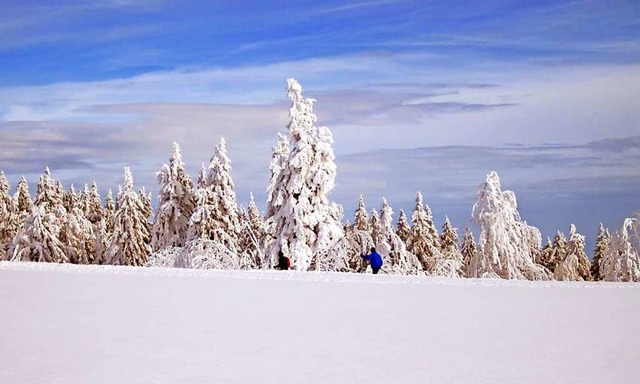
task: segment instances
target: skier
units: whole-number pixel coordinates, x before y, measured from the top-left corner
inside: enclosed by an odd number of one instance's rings
[[[288,270],[290,267],[290,259],[287,257],[285,257],[282,251],[279,251],[278,256],[278,263],[276,267],[276,269],[284,270]]]
[[[373,274],[377,274],[381,268],[383,263],[382,256],[378,253],[377,253],[374,247],[372,247],[369,255],[363,255],[362,258],[367,261],[369,261],[372,269]]]

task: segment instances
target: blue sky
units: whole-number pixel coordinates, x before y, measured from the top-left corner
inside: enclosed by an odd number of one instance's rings
[[[34,183],[46,165],[66,186],[96,180],[103,191],[120,183],[124,165],[131,165],[137,185],[155,191],[154,174],[170,153],[173,140],[181,144],[186,164],[194,176],[202,161],[207,161],[221,135],[227,139],[239,200],[245,204],[251,190],[263,207],[270,154],[277,132],[285,130],[288,103],[284,91],[287,77],[295,77],[303,84],[305,96],[316,98],[319,123],[328,126],[334,134],[339,183],[332,197],[344,206],[346,219],[351,219],[359,194],[363,193],[369,208],[378,207],[384,195],[396,210],[410,210],[416,191],[421,190],[432,208],[439,226],[448,214],[456,227],[468,225],[476,190],[489,170],[498,170],[504,187],[517,193],[523,218],[542,229],[544,236],[567,230],[572,221],[591,243],[600,220],[613,229],[640,207],[640,126],[640,4],[636,1],[426,1],[289,2],[267,1],[212,2],[105,0],[101,1],[4,1],[0,18],[0,137],[4,144],[0,164],[13,185],[22,174]]]

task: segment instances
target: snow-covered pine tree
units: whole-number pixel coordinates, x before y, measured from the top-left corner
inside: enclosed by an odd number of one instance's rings
[[[459,251],[458,246],[458,241],[457,228],[453,228],[447,215],[443,224],[443,229],[440,238],[440,244],[442,252],[448,255],[453,255]]]
[[[104,218],[96,223],[93,227],[95,238],[95,247],[94,245],[95,252],[94,257],[92,262],[95,264],[106,264],[107,254],[109,246],[110,238],[111,236],[107,229],[107,224],[108,220]]]
[[[263,253],[266,231],[265,221],[256,204],[253,194],[251,192],[250,199],[247,211],[242,213],[240,217],[241,230],[239,240],[239,248],[244,256],[251,260],[252,267],[257,268],[261,268],[264,261],[264,257]]]
[[[22,176],[16,188],[16,191],[14,195],[14,201],[17,208],[18,212],[22,214],[26,217],[31,211],[31,208],[33,205],[29,191],[29,187],[26,179]]]
[[[204,162],[203,163],[202,161],[200,170],[198,173],[197,183],[197,188],[200,188],[206,186],[207,174],[207,169]]]
[[[607,281],[640,282],[640,258],[639,254],[640,244],[640,233],[637,218],[626,218],[620,230],[612,236],[610,243],[603,256],[600,271],[600,275],[603,280]]]
[[[371,234],[372,240],[376,245],[380,241],[382,241],[382,231],[380,219],[380,216],[375,208],[371,212],[369,223],[370,232]]]
[[[282,191],[282,203],[268,219],[268,231],[272,239],[268,248],[269,266],[274,265],[280,251],[291,259],[293,268],[297,270],[320,269],[335,269],[347,264],[335,247],[344,235],[340,222],[342,210],[338,205],[329,201],[328,196],[335,186],[336,167],[334,161],[332,133],[325,127],[315,127],[316,116],[313,112],[313,99],[302,98],[302,86],[295,79],[288,79],[287,94],[292,101],[289,116],[290,151],[284,167],[280,172],[276,184]]]
[[[95,261],[96,249],[96,238],[94,232],[92,223],[84,217],[84,212],[69,199],[68,201],[71,207],[69,211],[65,214],[58,237],[65,254],[71,263],[84,264],[90,264]]]
[[[185,169],[179,145],[174,142],[172,154],[167,165],[163,164],[162,168],[156,173],[157,181],[159,185],[158,206],[153,226],[151,244],[154,252],[167,247],[181,247],[185,245],[190,218],[195,208],[195,196],[193,192],[193,184]]]
[[[585,242],[586,240],[585,236],[577,233],[575,225],[571,224],[570,229],[570,236],[568,242],[568,252],[570,256],[575,255],[578,260],[578,265],[577,270],[578,274],[582,280],[587,281],[593,280],[590,271],[590,262],[586,254],[585,248],[586,246]]]
[[[551,249],[548,255],[547,263],[546,267],[551,271],[554,272],[556,268],[568,255],[567,242],[566,238],[563,232],[558,231],[555,236],[553,240]]]
[[[89,191],[88,191],[86,204],[83,208],[84,214],[85,216],[92,224],[97,225],[103,219],[104,215],[104,211],[101,199],[96,182],[94,180]]]
[[[52,211],[58,207],[62,207],[62,196],[60,184],[59,184],[51,178],[50,168],[46,167],[44,175],[41,176],[37,185],[37,189],[35,203],[37,205],[46,205]]]
[[[468,276],[471,262],[476,256],[477,248],[473,235],[470,229],[467,227],[465,230],[461,247],[461,252],[463,259],[463,271],[465,276]]]
[[[358,207],[355,213],[354,218],[354,227],[359,230],[369,232],[371,231],[371,226],[370,219],[365,206],[364,199],[362,195],[360,195],[359,200]]]
[[[406,244],[411,235],[411,228],[409,225],[405,212],[401,209],[400,209],[399,217],[396,226],[396,232],[402,241]]]
[[[9,183],[3,171],[0,171],[0,261],[5,259],[13,238],[17,232],[19,227],[17,208],[10,194],[10,188]]]
[[[412,215],[412,233],[407,242],[407,247],[410,252],[418,257],[424,270],[430,274],[435,266],[435,258],[439,257],[440,250],[439,237],[433,221],[431,210],[427,204],[423,205],[423,199],[422,195],[419,191],[416,196],[416,203]]]
[[[534,262],[539,265],[543,266],[551,271],[552,270],[548,268],[551,266],[551,261],[553,249],[553,245],[551,240],[548,236],[546,242],[541,249],[541,251],[536,254],[534,258]]]
[[[440,255],[435,260],[435,266],[432,275],[437,276],[450,277],[455,278],[464,276],[463,267],[463,257],[458,247],[458,241],[457,228],[452,227],[447,216],[443,225],[443,230],[440,239]]]
[[[139,196],[141,203],[142,201],[143,212],[142,212],[145,217],[146,221],[149,222],[149,218],[153,215],[152,202],[152,196],[151,192],[147,192],[145,187],[144,186],[139,190],[138,195]]]
[[[116,210],[116,205],[113,196],[112,190],[109,187],[105,201],[105,205],[103,213],[104,215],[104,219],[106,227],[106,231],[109,236],[113,233],[114,225],[114,217]]]
[[[279,184],[282,171],[286,169],[287,160],[289,155],[289,141],[287,136],[279,132],[278,133],[278,140],[272,149],[272,156],[269,167],[271,175],[269,185],[267,189],[267,211],[266,216],[267,220],[272,217],[282,208],[286,194],[286,191],[283,184]]]
[[[33,206],[22,228],[13,239],[11,247],[8,253],[8,258],[13,261],[64,262],[69,262],[68,258],[64,251],[64,245],[58,240],[60,229],[59,222],[54,213],[50,213],[48,209],[48,203],[43,201],[41,204]]]
[[[150,239],[146,209],[143,202],[138,194],[133,188],[133,178],[129,167],[124,167],[124,181],[122,186],[119,191],[117,198],[117,207],[113,219],[114,227],[106,257],[106,263],[114,265],[124,265],[141,266],[145,264],[151,251],[149,243]]]
[[[577,233],[575,225],[571,224],[570,229],[570,235],[566,247],[566,257],[558,263],[554,271],[554,277],[557,280],[572,281],[588,281],[592,280],[589,269],[589,261],[585,252],[585,237]]]
[[[79,198],[79,197],[77,193],[73,184],[72,183],[70,187],[63,195],[63,205],[66,211],[69,212],[74,208],[78,206]]]
[[[600,272],[602,262],[602,258],[606,250],[610,243],[611,237],[608,230],[600,222],[600,226],[596,240],[596,245],[594,250],[593,259],[591,264],[590,271],[594,281],[602,280],[602,276]]]
[[[204,186],[199,186],[195,194],[196,203],[194,211],[190,218],[187,233],[187,243],[193,241],[200,239],[212,239],[214,236],[215,229],[214,225],[215,223],[212,218],[214,216],[215,208],[215,204],[212,193],[208,187]]]
[[[370,219],[365,207],[363,196],[360,195],[358,207],[355,212],[354,224],[352,226],[348,221],[342,226],[345,234],[343,243],[347,261],[347,270],[354,272],[361,272],[365,270],[367,266],[361,255],[369,254],[370,250],[375,244],[371,236],[370,225]]]
[[[511,191],[502,191],[497,173],[493,171],[487,175],[486,182],[481,185],[472,212],[472,218],[480,226],[479,249],[471,264],[470,277],[483,277],[513,279],[548,280],[552,278],[549,272],[541,266],[534,263],[533,256],[540,247],[541,235],[538,229],[523,222],[518,212],[515,194]]]
[[[420,262],[416,256],[406,250],[406,245],[395,232],[393,226],[393,211],[384,196],[381,207],[380,224],[380,236],[376,245],[376,249],[383,257],[386,263],[390,266],[389,270],[395,273],[404,274],[416,274],[422,271]]]
[[[196,207],[190,219],[187,237],[188,241],[202,238],[216,241],[227,247],[231,253],[236,253],[238,246],[237,242],[239,229],[238,210],[234,189],[233,181],[230,174],[231,168],[230,161],[226,153],[226,142],[222,137],[215,149],[209,165],[206,169],[196,193]]]
[[[211,239],[218,241],[225,245],[232,253],[238,253],[238,237],[240,230],[240,225],[238,217],[238,207],[234,187],[234,183],[231,174],[231,162],[227,154],[226,142],[224,138],[220,138],[208,168],[206,178],[206,185],[209,189],[211,194],[212,203],[214,207],[213,215],[210,219],[214,221],[212,225],[215,230]]]

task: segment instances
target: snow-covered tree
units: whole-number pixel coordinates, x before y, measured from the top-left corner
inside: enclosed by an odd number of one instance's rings
[[[86,195],[87,199],[86,203],[82,208],[85,216],[92,224],[96,225],[103,219],[104,215],[104,211],[101,199],[96,182],[94,181],[91,186]]]
[[[640,282],[640,260],[639,256],[640,244],[640,232],[637,218],[627,218],[618,232],[613,235],[611,239],[610,244],[603,255],[600,270],[600,275],[604,281]]]
[[[200,188],[205,186],[206,185],[207,175],[207,167],[206,167],[204,162],[201,162],[201,167],[198,173],[198,176],[196,184],[197,188]]]
[[[302,86],[295,79],[288,79],[287,93],[292,102],[290,110],[288,127],[290,138],[290,150],[282,169],[279,173],[273,192],[281,188],[281,195],[276,196],[272,195],[272,200],[280,203],[273,214],[268,217],[268,231],[272,239],[268,248],[269,266],[274,265],[279,252],[291,258],[293,268],[297,270],[336,268],[344,263],[335,246],[344,235],[340,222],[342,209],[328,199],[328,195],[333,189],[335,185],[336,168],[332,146],[333,141],[331,133],[327,127],[315,127],[316,116],[313,112],[313,99],[302,98]]]
[[[142,204],[143,210],[142,212],[144,216],[148,223],[148,219],[153,215],[152,203],[151,205],[152,200],[152,196],[151,192],[147,192],[145,187],[144,186],[139,190],[138,195]]]
[[[407,242],[407,247],[410,252],[417,256],[421,263],[423,270],[431,273],[435,265],[435,258],[439,257],[440,247],[439,237],[433,221],[432,213],[428,205],[423,205],[423,199],[422,195],[419,191],[416,196],[416,203],[412,215],[412,232]]]
[[[221,138],[215,149],[215,153],[207,171],[207,186],[212,189],[215,206],[215,214],[214,219],[218,228],[233,238],[236,243],[233,247],[237,248],[237,239],[240,228],[238,217],[238,207],[234,187],[234,183],[231,174],[231,162],[227,154],[226,143],[225,139]]]
[[[571,224],[569,240],[567,242],[567,248],[566,257],[560,261],[554,270],[554,277],[556,280],[575,281],[590,281],[592,278],[589,270],[590,264],[585,252],[585,237],[577,233],[575,225]]]
[[[105,199],[105,205],[103,213],[104,215],[104,219],[106,227],[106,232],[109,234],[113,233],[114,225],[114,217],[116,210],[116,206],[115,202],[113,198],[113,194],[111,189],[108,189],[107,195]]]
[[[472,260],[476,257],[477,247],[472,233],[469,228],[465,228],[465,231],[463,237],[463,241],[461,247],[461,252],[463,259],[463,271],[465,275],[469,275],[469,271]]]
[[[168,163],[163,165],[156,175],[159,186],[158,206],[153,225],[151,245],[154,251],[169,247],[181,247],[185,245],[190,218],[195,208],[195,196],[193,192],[193,184],[185,169],[179,145],[174,142],[172,155]]]
[[[23,227],[14,238],[8,254],[8,258],[13,261],[59,262],[60,263],[69,261],[64,249],[64,245],[58,240],[60,229],[57,217],[48,211],[48,202],[42,202],[41,204],[33,206],[31,212],[27,217]]]
[[[518,212],[515,194],[511,191],[502,191],[497,173],[493,171],[487,175],[486,182],[481,185],[472,212],[472,219],[480,226],[479,249],[471,263],[470,277],[483,277],[513,279],[546,280],[552,279],[550,273],[544,268],[534,262],[534,254],[540,249],[541,235],[538,229],[523,222]]]
[[[395,232],[393,225],[393,211],[384,197],[381,208],[380,223],[380,235],[376,244],[376,249],[383,257],[392,272],[404,274],[414,274],[418,273],[422,270],[420,262],[416,256],[406,250],[406,245]]]
[[[63,194],[63,205],[66,211],[69,212],[75,208],[78,207],[79,197],[77,193],[73,184],[72,184],[68,190]]]
[[[33,204],[29,191],[29,187],[27,182],[23,175],[18,183],[14,197],[14,201],[17,208],[18,212],[23,213],[25,217],[31,212],[31,208]]]
[[[409,225],[405,212],[401,208],[400,210],[399,217],[396,226],[396,232],[402,241],[406,244],[411,235],[411,228]]]
[[[354,218],[354,222],[353,226],[358,230],[369,232],[371,231],[370,219],[365,206],[364,199],[362,195],[360,195],[358,206],[355,212]]]
[[[441,249],[438,257],[435,258],[435,266],[431,275],[456,278],[464,276],[463,267],[464,264],[462,255],[458,247],[458,240],[457,229],[451,225],[447,216],[443,225],[443,230],[440,239],[440,243]]]
[[[239,242],[240,251],[247,255],[253,262],[254,267],[261,267],[264,262],[263,250],[266,237],[266,225],[264,219],[255,202],[254,195],[250,193],[250,200],[247,211],[240,215],[241,228]]]
[[[66,214],[61,225],[58,238],[62,245],[64,251],[70,262],[80,264],[90,264],[94,262],[96,253],[96,239],[92,223],[84,217],[84,212],[78,207],[74,207],[72,203],[70,210]]]
[[[62,205],[62,193],[60,185],[51,178],[50,168],[46,167],[44,175],[41,176],[37,185],[37,189],[35,203],[37,205],[45,205],[53,211],[57,207]]]
[[[215,149],[202,183],[196,192],[196,207],[190,219],[187,234],[187,240],[191,241],[199,238],[217,241],[228,249],[229,253],[238,254],[238,237],[240,230],[240,225],[238,217],[238,209],[231,172],[231,163],[227,155],[225,139],[221,138]]]
[[[9,183],[3,171],[0,171],[0,260],[4,260],[13,238],[17,232],[19,227],[18,214],[17,208],[10,194],[10,188]]]
[[[289,140],[287,136],[279,132],[278,133],[278,140],[272,149],[272,156],[269,167],[271,175],[269,185],[267,189],[267,210],[266,217],[269,218],[273,217],[282,207],[285,200],[286,193],[285,186],[279,183],[281,176],[281,172],[285,169],[289,153]]]
[[[606,250],[610,243],[611,237],[608,230],[600,222],[600,226],[596,240],[596,244],[590,269],[590,271],[594,281],[602,280],[602,276],[600,272],[602,260],[602,258]]]
[[[93,226],[95,240],[94,245],[95,252],[93,260],[91,262],[95,264],[106,264],[109,246],[110,239],[111,235],[107,228],[108,220],[103,218]]]
[[[371,213],[369,221],[369,225],[371,237],[374,244],[378,244],[381,241],[383,241],[382,230],[380,219],[380,216],[375,208],[373,208]]]
[[[114,227],[106,257],[106,263],[114,265],[126,265],[141,266],[145,264],[150,253],[151,249],[149,244],[150,236],[144,203],[133,188],[133,178],[129,167],[125,167],[123,184],[117,196],[117,208],[113,218]]]
[[[545,265],[549,270],[553,272],[560,263],[566,258],[568,254],[567,241],[565,236],[563,232],[558,231],[555,236],[552,245],[551,249],[547,255],[546,264]]]
[[[215,210],[215,205],[211,191],[205,185],[197,189],[195,194],[196,204],[194,211],[189,220],[187,235],[187,242],[193,241],[199,239],[210,239],[214,237],[215,228],[213,218]],[[227,241],[232,242],[232,238]]]

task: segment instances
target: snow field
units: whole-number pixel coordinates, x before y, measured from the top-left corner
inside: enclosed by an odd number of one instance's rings
[[[637,326],[640,322],[640,283],[598,283],[540,282],[464,279],[440,279],[405,276],[267,271],[218,271],[1,262],[0,267],[0,305],[4,327],[0,327],[0,383],[444,383],[637,383],[640,376]]]

